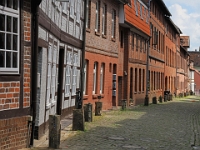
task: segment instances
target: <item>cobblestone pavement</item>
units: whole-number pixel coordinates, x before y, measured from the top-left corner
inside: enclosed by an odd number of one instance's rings
[[[145,106],[134,107],[130,108],[125,111],[118,110],[106,112],[101,115],[103,116],[95,116],[93,122],[85,124],[86,128],[84,132],[78,131],[73,135],[67,137],[61,144],[61,149],[65,150],[69,149],[70,150],[124,150],[128,149],[137,150],[200,150],[200,135],[199,137],[200,129],[200,98],[194,96],[181,99],[175,99],[175,100],[157,104],[152,104],[147,107]]]

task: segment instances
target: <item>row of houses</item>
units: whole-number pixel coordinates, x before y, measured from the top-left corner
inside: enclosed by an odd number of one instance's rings
[[[127,105],[131,104],[135,105],[152,103],[152,97],[164,97],[164,91],[169,91],[174,94],[184,93],[188,91],[188,73],[189,55],[187,50],[189,47],[189,37],[180,35],[181,31],[170,18],[171,14],[163,1],[151,0],[68,0],[61,2],[57,0],[19,0],[11,1],[1,0],[0,5],[0,19],[2,23],[0,26],[0,149],[17,149],[29,146],[33,144],[33,139],[39,139],[48,129],[48,125],[49,115],[56,114],[61,115],[61,118],[71,114],[76,104],[77,92],[81,90],[82,104],[92,103],[94,106],[96,101],[102,101],[102,110],[107,110],[121,105],[121,100],[127,100]]]

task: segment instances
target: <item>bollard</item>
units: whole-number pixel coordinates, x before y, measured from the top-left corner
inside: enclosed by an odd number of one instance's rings
[[[61,130],[59,129],[61,129],[60,122],[60,115],[49,115],[49,148],[58,149],[60,145],[60,134]]]
[[[95,102],[95,116],[101,116],[102,104],[102,102]]]
[[[123,99],[122,102],[122,110],[126,110],[126,99]]]
[[[92,104],[90,103],[86,104],[84,106],[84,113],[85,121],[88,122],[92,122]]]

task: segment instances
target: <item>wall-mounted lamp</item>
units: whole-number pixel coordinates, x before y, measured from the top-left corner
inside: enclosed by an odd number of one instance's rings
[[[124,70],[124,75],[127,76],[127,72],[125,71]]]

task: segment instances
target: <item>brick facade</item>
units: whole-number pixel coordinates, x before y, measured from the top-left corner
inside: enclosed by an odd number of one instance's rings
[[[2,120],[0,120],[0,149],[5,150],[14,150],[24,148],[29,146],[30,130],[32,129],[27,125],[29,117],[17,117],[15,118],[8,119]]]
[[[99,22],[99,31],[95,31],[96,9],[96,0],[91,0],[89,6],[90,4],[90,10],[89,12],[90,16],[89,20],[90,20],[87,30],[86,35],[86,48],[85,59],[88,60],[87,80],[86,93],[84,96],[84,103],[91,103],[94,105],[98,100],[97,96],[101,94],[101,100],[103,103],[103,110],[110,109],[114,106],[118,106],[118,96],[112,96],[113,88],[113,74],[117,74],[120,69],[118,65],[118,56],[119,58],[118,52],[119,30],[119,15],[118,17],[119,11],[119,3],[111,1],[112,0],[106,1],[104,0],[100,1],[99,6],[100,13]],[[97,92],[93,93],[93,85],[94,81],[93,74],[94,64],[96,61],[98,64],[97,70],[96,87],[96,91]],[[106,23],[105,27],[106,31],[102,35],[102,18],[103,8],[106,4],[106,10],[105,19]],[[102,64],[104,64],[103,83],[103,91],[104,92],[100,93],[100,73]],[[115,33],[113,38],[112,35],[112,13],[114,9],[116,15],[114,20],[115,22]],[[118,88],[116,86],[116,92],[118,92]]]
[[[28,123],[30,112],[30,91],[31,61],[31,1],[27,0],[19,1],[19,9],[22,10],[19,15],[20,29],[19,36],[20,40],[19,46],[20,44],[19,69],[19,74],[14,74],[7,75],[0,72],[0,136],[0,149],[7,150],[14,150],[22,148],[29,146],[30,130],[31,128],[28,129]]]

